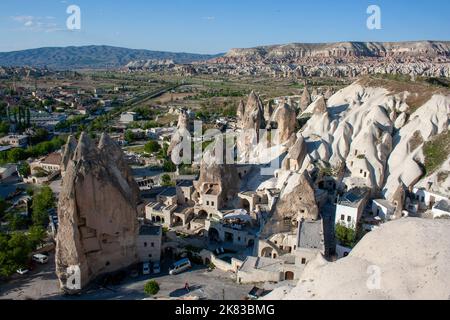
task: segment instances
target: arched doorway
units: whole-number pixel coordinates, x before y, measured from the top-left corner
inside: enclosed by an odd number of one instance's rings
[[[242,199],[241,201],[241,205],[243,209],[247,211],[247,213],[250,213],[250,204],[248,200],[246,199]]]
[[[198,213],[198,218],[203,219],[207,219],[208,215],[206,211],[204,210],[200,210]]]
[[[210,241],[220,242],[220,238],[218,230],[214,228],[210,228],[208,232],[208,237]]]
[[[233,233],[227,232],[225,232],[225,242],[228,242],[233,243],[234,241],[234,237]]]
[[[289,271],[288,270],[285,274],[285,280],[294,280],[295,276],[293,272]]]
[[[272,257],[273,249],[274,248],[269,247],[265,247],[267,248],[262,249],[261,254],[262,257],[270,258]]]
[[[181,226],[183,225],[183,221],[180,217],[176,216],[175,215],[174,221],[174,225],[177,226]]]

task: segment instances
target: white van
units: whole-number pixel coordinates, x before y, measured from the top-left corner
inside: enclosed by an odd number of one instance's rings
[[[192,265],[189,259],[186,258],[176,262],[174,264],[170,266],[169,271],[170,269],[169,274],[171,275],[175,275],[183,272],[191,268],[192,266]]]
[[[32,259],[36,262],[37,262],[41,264],[46,264],[48,261],[48,257],[42,254],[37,254],[33,255]]]
[[[143,262],[143,267],[142,271],[143,275],[149,275],[150,273],[150,263],[148,262],[144,263]]]

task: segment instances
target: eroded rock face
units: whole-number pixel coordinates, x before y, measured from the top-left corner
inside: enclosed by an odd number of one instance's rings
[[[289,140],[292,135],[295,134],[297,121],[296,117],[296,113],[295,109],[288,104],[284,103],[277,108],[273,114],[271,121],[271,123],[276,124],[278,135],[278,143],[283,143]]]
[[[120,154],[113,142],[107,136],[103,136],[98,149],[84,132],[80,137],[73,157],[68,163],[67,170],[64,178],[58,206],[59,227],[56,242],[56,271],[62,289],[68,293],[77,293],[87,285],[90,281],[103,274],[119,270],[137,262],[136,244],[138,228],[136,202],[137,196],[135,188],[129,183],[129,170],[122,161]],[[73,269],[77,271],[78,279],[71,283]]]
[[[264,118],[266,122],[269,122],[272,117],[273,111],[273,106],[272,101],[270,101],[265,105],[264,110]]]
[[[448,299],[450,283],[448,275],[450,271],[450,237],[448,231],[450,227],[450,220],[435,220],[411,218],[406,218],[384,224],[381,228],[369,233],[358,243],[349,256],[332,263],[326,262],[321,256],[309,263],[302,274],[296,287],[292,289],[284,287],[275,290],[263,299],[322,300],[350,300],[354,299],[369,300],[407,300]],[[368,282],[369,270],[381,271],[380,282]],[[390,244],[387,246],[378,246],[380,242]]]
[[[192,126],[191,123],[189,113],[185,110],[183,108],[180,112],[178,120],[177,129],[175,133],[173,135],[168,150],[168,155],[171,155],[175,148],[183,142],[183,139],[188,137]]]
[[[312,181],[307,171],[304,171],[300,174],[295,173],[288,179],[277,203],[273,215],[264,227],[263,236],[267,237],[273,234],[292,231],[296,229],[296,223],[303,219],[308,220],[317,220],[319,217],[319,210],[317,205]]]
[[[195,183],[195,187],[198,193],[201,194],[205,192],[213,185],[215,185],[214,189],[217,191],[219,202],[219,208],[229,206],[235,198],[240,190],[240,179],[236,165],[218,164],[210,164],[202,163],[200,173],[199,180]]]
[[[237,116],[238,121],[237,126],[240,128],[244,127],[243,126],[243,122],[242,122],[244,117],[245,111],[245,105],[243,100],[240,100],[240,102],[238,106],[236,114]]]
[[[77,142],[73,135],[69,136],[69,137],[67,142],[63,149],[62,156],[61,171],[62,175],[64,175],[67,169],[69,162],[72,158],[74,153],[77,146]]]
[[[299,136],[293,146],[289,150],[288,154],[284,160],[283,159],[282,168],[283,170],[287,170],[296,171],[300,170],[303,166],[303,164],[308,153],[306,144],[303,137]]]
[[[99,142],[98,149],[102,156],[106,154],[105,160],[111,161],[111,167],[117,166],[119,170],[121,175],[125,178],[130,188],[124,186],[124,190],[131,191],[128,195],[137,204],[139,201],[140,196],[140,192],[139,187],[133,177],[131,168],[126,161],[123,155],[123,153],[119,145],[112,140],[107,134],[102,134]],[[117,175],[119,173],[113,172]]]
[[[265,127],[264,113],[264,109],[263,104],[261,100],[257,94],[253,90],[248,99],[247,103],[245,107],[245,111],[242,120],[243,129],[254,129],[257,133],[261,129]]]
[[[307,87],[305,87],[305,88],[302,95],[300,102],[300,107],[301,111],[307,110],[306,109],[312,102],[311,96],[309,92]]]

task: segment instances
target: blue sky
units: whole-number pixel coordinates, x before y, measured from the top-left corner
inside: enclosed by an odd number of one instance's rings
[[[0,51],[9,51],[46,46],[58,46],[102,44],[133,48],[180,52],[211,53],[225,52],[231,48],[297,42],[373,41],[438,40],[450,40],[450,0],[371,0],[310,0],[145,0],[0,0]],[[367,7],[372,4],[380,6],[382,14],[382,30],[370,30],[366,28]],[[66,30],[67,8],[70,4],[78,5],[81,10],[81,30],[77,31]]]

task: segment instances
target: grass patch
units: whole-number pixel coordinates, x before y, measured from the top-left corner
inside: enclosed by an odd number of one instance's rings
[[[409,76],[397,75],[374,75],[374,76],[362,78],[359,83],[364,86],[373,87],[379,87],[384,88],[389,91],[392,96],[398,94],[408,91],[410,94],[405,101],[410,108],[407,113],[411,115],[431,99],[433,95],[437,94],[450,95],[450,90],[441,85],[434,85],[434,82],[427,81],[428,79],[423,78],[416,79],[416,82],[411,81]]]
[[[450,131],[447,130],[441,134],[436,136],[430,141],[426,143],[424,147],[425,163],[425,167],[427,175],[434,173],[447,159],[450,153]]]

